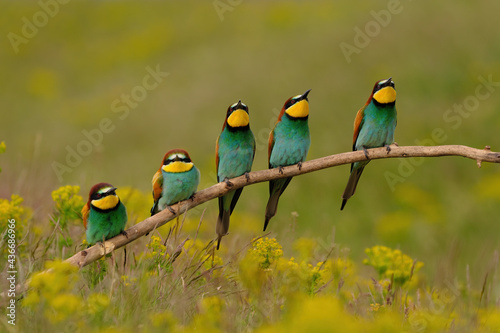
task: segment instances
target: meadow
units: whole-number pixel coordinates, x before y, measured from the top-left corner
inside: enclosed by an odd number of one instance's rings
[[[200,190],[216,183],[214,147],[228,106],[240,100],[249,106],[251,126],[258,145],[253,170],[267,169],[267,138],[286,99],[310,89],[310,159],[352,150],[353,117],[368,97],[375,82],[391,76],[396,83],[398,119],[395,138],[399,145],[461,144],[500,151],[500,47],[496,25],[500,4],[492,1],[322,1],[158,1],[43,1],[37,2],[1,2],[0,62],[4,79],[0,81],[0,225],[2,254],[0,284],[2,292],[9,290],[8,220],[16,220],[16,282],[22,284],[30,279],[30,289],[16,295],[16,326],[1,318],[1,332],[133,332],[178,331],[457,332],[500,332],[500,297],[498,212],[500,205],[500,167],[485,162],[479,170],[474,161],[458,157],[374,160],[367,166],[356,193],[340,213],[341,195],[350,173],[347,165],[295,177],[285,192],[267,233],[262,232],[268,188],[266,183],[246,187],[231,220],[230,234],[223,239],[221,251],[214,251],[217,200],[195,208],[146,237],[127,245],[126,260],[123,249],[80,270],[61,262],[86,246],[80,212],[91,186],[102,181],[114,184],[129,213],[128,227],[148,217],[152,202],[150,181],[166,151],[176,147],[186,149],[201,172]],[[3,295],[0,306],[6,314],[9,298]]]

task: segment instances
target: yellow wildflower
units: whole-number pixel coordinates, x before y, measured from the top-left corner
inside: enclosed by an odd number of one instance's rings
[[[56,215],[59,217],[59,222],[63,230],[67,225],[68,221],[75,221],[80,219],[80,213],[84,205],[84,201],[82,197],[78,194],[80,190],[80,186],[66,185],[68,186],[63,186],[56,190],[52,191],[52,198],[55,204]]]
[[[365,252],[369,257],[362,262],[365,264],[374,267],[379,275],[379,279],[383,280],[385,279],[390,280],[394,279],[395,283],[401,286],[408,282],[414,273],[415,274],[423,265],[422,262],[415,261],[405,254],[402,253],[399,249],[393,250],[384,246],[373,246],[375,247],[365,249]]]

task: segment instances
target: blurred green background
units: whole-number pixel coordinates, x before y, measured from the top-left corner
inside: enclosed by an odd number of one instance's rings
[[[43,220],[52,209],[50,192],[64,184],[79,184],[84,198],[93,184],[104,181],[150,192],[150,181],[167,149],[186,148],[202,173],[200,190],[216,183],[214,148],[228,106],[240,99],[250,107],[251,127],[258,141],[254,170],[267,168],[267,137],[285,100],[310,88],[310,124],[312,143],[308,159],[352,150],[352,123],[357,110],[364,104],[377,80],[392,76],[396,84],[398,119],[395,141],[404,146],[431,139],[434,129],[441,128],[447,137],[439,144],[462,144],[480,148],[490,144],[494,151],[500,150],[500,86],[492,86],[490,95],[463,115],[448,113],[458,118],[453,122],[445,120],[446,111],[473,99],[480,84],[479,76],[500,82],[499,2],[491,1],[233,1],[214,1],[74,1],[59,5],[53,17],[37,13],[44,10],[35,2],[1,2],[0,20],[2,28],[0,62],[4,79],[0,81],[0,139],[7,143],[7,152],[0,156],[0,197],[9,197],[13,192],[24,197],[26,205],[34,208],[34,222]],[[341,214],[340,198],[348,177],[349,165],[296,177],[282,197],[277,215],[270,224],[270,230],[282,236],[296,219],[295,234],[314,237],[328,245],[332,241],[350,249],[353,258],[362,257],[364,248],[379,244],[400,248],[406,253],[424,262],[429,277],[441,280],[464,275],[469,263],[472,283],[480,286],[499,248],[500,166],[486,164],[478,170],[474,161],[456,157],[426,159],[393,188],[388,185],[385,172],[399,173],[405,161],[396,159],[373,161],[365,171],[358,190]],[[67,147],[74,149],[86,138],[82,132],[97,129],[103,118],[109,118],[114,129],[102,136],[102,142],[59,180],[53,169],[54,161],[66,165]],[[246,187],[236,210],[262,220],[268,196],[267,183]],[[170,73],[126,114],[116,110],[123,95],[139,94],[148,67]],[[356,47],[357,31],[368,28],[371,36],[347,59],[340,46],[344,42]],[[35,18],[40,27],[14,49],[10,32],[22,37],[26,24]],[[205,220],[215,226],[217,203],[208,202]],[[238,218],[232,219],[231,234],[238,234]],[[380,14],[396,7],[397,11],[387,16]],[[254,235],[261,235],[261,225],[255,227]],[[386,18],[383,24],[377,23],[376,16]]]

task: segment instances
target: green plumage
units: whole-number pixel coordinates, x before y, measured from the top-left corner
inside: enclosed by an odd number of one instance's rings
[[[218,158],[217,173],[217,178],[219,182],[239,176],[251,171],[253,161],[255,152],[255,139],[249,125],[242,127],[232,128],[226,123],[217,141],[217,149],[216,154]],[[231,215],[243,189],[239,189],[230,192],[219,198],[219,214],[216,229],[218,240],[217,248],[219,249],[221,238],[228,233]],[[246,108],[243,103],[236,106],[242,106]]]
[[[123,232],[127,221],[127,214],[125,206],[120,201],[115,208],[107,210],[102,210],[92,205],[90,207],[89,215],[87,221],[87,227],[86,236],[87,242],[91,245],[101,241],[109,239]]]

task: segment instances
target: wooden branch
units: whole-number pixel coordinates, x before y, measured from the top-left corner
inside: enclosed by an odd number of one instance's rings
[[[179,215],[199,205],[223,195],[229,191],[253,184],[286,177],[295,176],[345,164],[366,160],[363,150],[332,155],[304,162],[300,169],[295,165],[284,167],[281,172],[277,169],[262,170],[249,173],[249,180],[244,175],[230,180],[233,186],[228,187],[225,182],[219,183],[196,193],[194,198],[179,203],[172,206],[176,213],[172,214],[169,210],[165,210],[134,225],[126,231],[127,235],[119,235],[106,241],[103,246],[98,244],[77,253],[64,261],[81,268],[99,259],[114,250],[120,248],[170,221]],[[400,147],[392,144],[390,153],[384,147],[380,148],[368,149],[369,160],[389,158],[426,157],[455,156],[462,156],[476,161],[479,168],[482,162],[500,163],[500,153],[491,151],[488,145],[482,150],[460,145],[432,146],[406,146]],[[16,286],[16,293],[20,294],[26,290],[30,280]],[[2,291],[0,298],[4,299],[8,293]],[[52,271],[50,269],[44,272]]]
[[[179,215],[199,205],[223,195],[229,191],[253,184],[286,177],[295,176],[345,164],[366,160],[364,153],[359,151],[332,155],[304,162],[300,169],[295,165],[284,167],[281,174],[277,168],[257,171],[249,173],[249,180],[244,175],[230,180],[233,186],[229,187],[223,182],[197,192],[193,198],[171,206],[177,213],[172,214],[169,210],[165,210],[134,225],[126,231],[127,235],[119,235],[105,242],[104,246],[98,244],[77,253],[65,261],[80,267],[87,265],[116,249],[120,248],[170,221]],[[389,153],[385,147],[380,148],[368,149],[369,159],[420,157],[461,156],[477,161],[478,165],[482,162],[500,163],[500,153],[490,151],[489,146],[482,150],[460,145],[434,146],[407,146],[401,147],[392,145]]]

